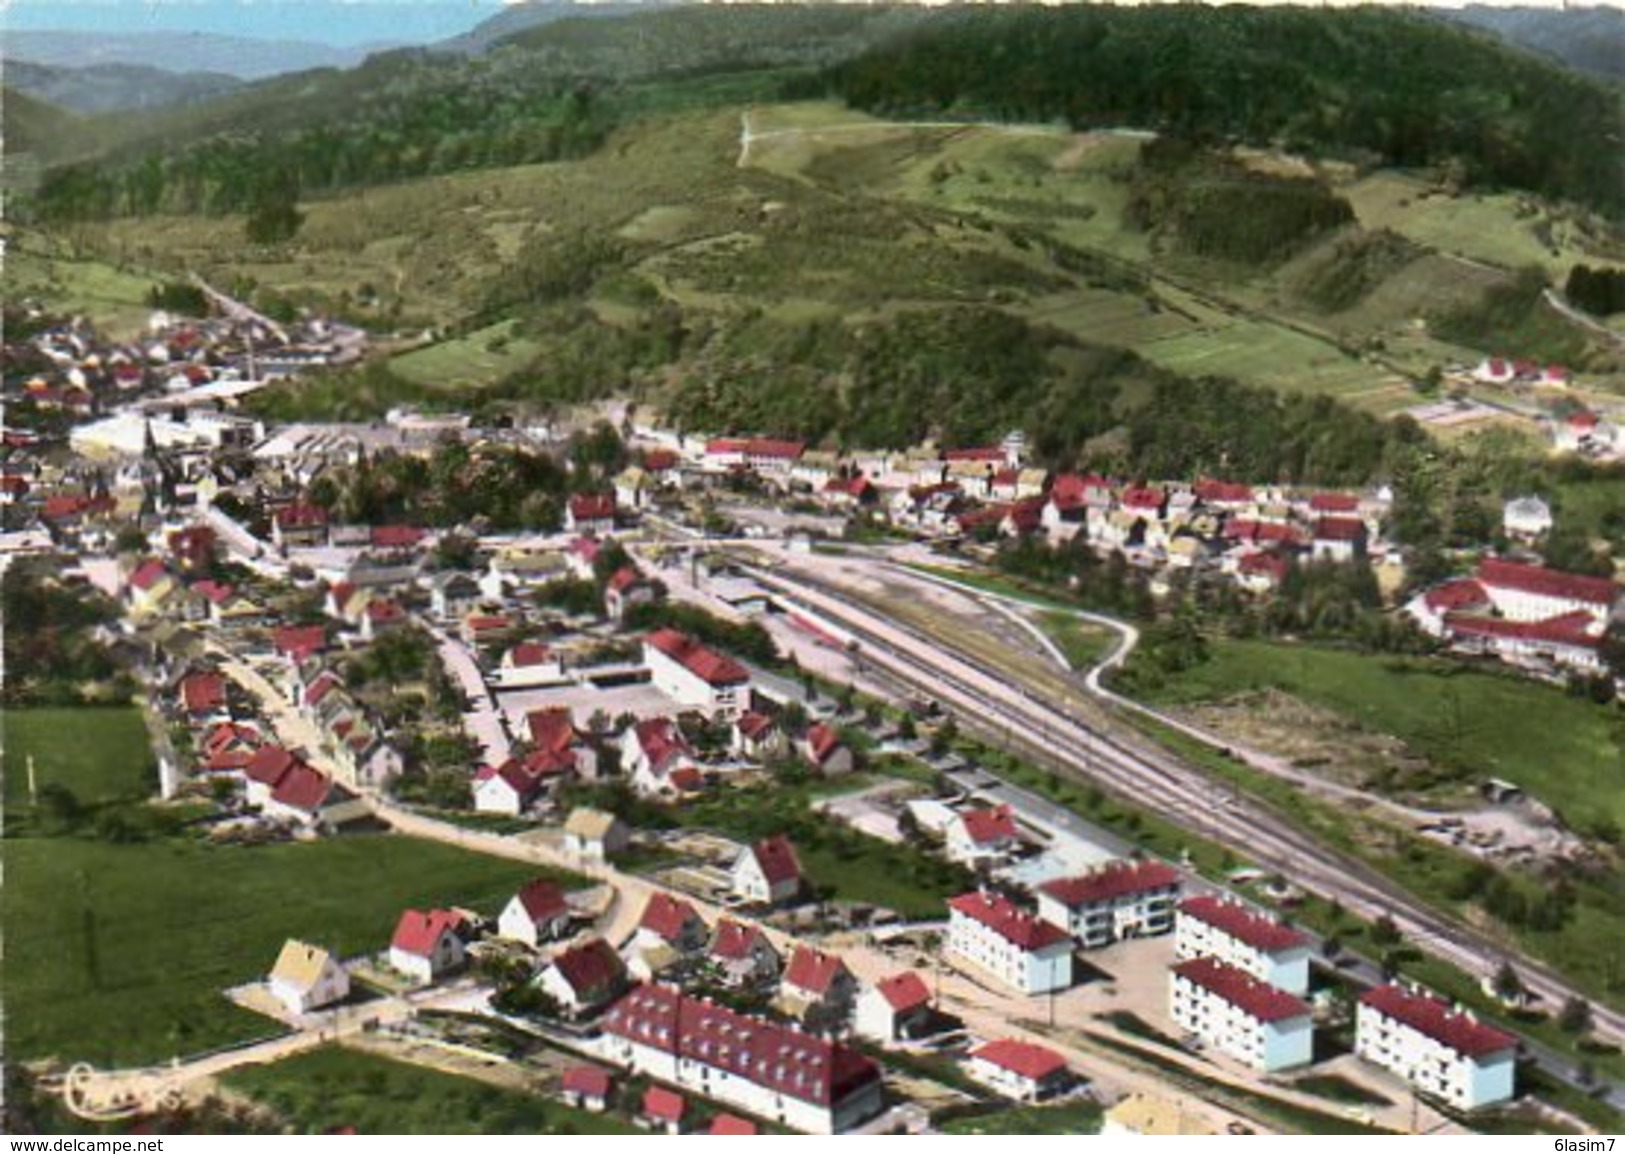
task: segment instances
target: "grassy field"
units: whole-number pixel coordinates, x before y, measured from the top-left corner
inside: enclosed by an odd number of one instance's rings
[[[1097,1134],[1100,1128],[1102,1109],[1092,1101],[1066,1104],[1009,1109],[947,1121],[940,1127],[944,1133],[967,1135],[1072,1135]]]
[[[30,236],[14,241],[6,255],[7,295],[14,300],[36,297],[52,302],[65,311],[92,316],[114,339],[129,339],[141,333],[152,311],[147,295],[158,278],[125,270],[99,259],[70,259],[52,253],[42,237]]]
[[[1389,658],[1299,645],[1223,640],[1211,645],[1212,659],[1173,678],[1158,698],[1163,705],[1208,701],[1268,688],[1281,690],[1352,718],[1367,728],[1401,738],[1414,750],[1442,764],[1472,771],[1476,778],[1500,777],[1517,783],[1581,826],[1608,817],[1625,825],[1625,792],[1617,786],[1622,749],[1619,730],[1611,712],[1548,686],[1517,677],[1471,671],[1454,662]]]
[[[224,1076],[224,1087],[250,1097],[279,1116],[291,1132],[317,1135],[339,1127],[352,1127],[360,1134],[635,1134],[630,1123],[570,1108],[551,1100],[366,1053],[336,1047],[319,1050],[268,1065],[241,1069]]]
[[[434,344],[393,358],[390,364],[395,372],[406,379],[425,386],[470,387],[485,386],[528,365],[540,350],[540,345],[514,334],[515,322],[507,321],[474,331],[463,337]]]
[[[156,767],[149,751],[148,735],[139,711],[132,707],[40,708],[6,710],[0,717],[0,739],[4,748],[5,777],[4,798],[7,805],[21,805],[28,800],[27,758],[33,756],[37,787],[55,784],[69,789],[81,803],[89,804],[140,799],[157,791]]]
[[[1065,613],[1047,612],[1038,615],[1036,621],[1040,628],[1060,650],[1075,670],[1088,670],[1111,652],[1117,641],[1117,634],[1103,627],[1082,621]]]
[[[141,844],[110,844],[74,838],[8,840],[0,917],[6,939],[3,973],[8,1049],[16,1059],[55,1055],[104,1065],[149,1062],[275,1031],[267,1020],[237,1009],[221,996],[222,989],[263,976],[286,937],[302,937],[349,955],[383,949],[403,907],[457,904],[493,913],[536,869],[432,843],[385,835],[358,835],[318,842],[253,848],[215,847],[178,838]]]

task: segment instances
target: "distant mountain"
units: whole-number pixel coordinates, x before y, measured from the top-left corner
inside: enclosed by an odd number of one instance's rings
[[[1512,45],[1543,54],[1582,72],[1617,81],[1625,79],[1625,10],[1604,7],[1574,8],[1495,7],[1474,4],[1462,9],[1437,9],[1432,12],[1440,18],[1491,32]]]
[[[182,74],[194,72],[222,73],[245,80],[322,67],[345,68],[361,63],[369,54],[393,46],[387,44],[338,46],[308,41],[252,39],[201,33],[143,32],[98,34],[90,32],[6,29],[3,41],[3,53],[8,69],[18,60],[69,69],[111,64],[143,66]]]
[[[0,130],[3,134],[6,152],[14,155],[37,153],[48,143],[71,135],[79,126],[79,119],[72,113],[8,87],[3,91],[3,115],[0,119]]]
[[[564,19],[577,17],[586,18],[630,15],[674,4],[681,0],[522,0],[483,21],[467,32],[430,46],[436,50],[473,55],[483,54],[499,42],[517,34]]]
[[[22,60],[7,60],[4,70],[7,87],[60,107],[84,114],[155,108],[198,101],[223,94],[241,86],[242,80],[223,73],[190,72],[178,73],[148,66],[111,63],[74,68],[38,64]]]

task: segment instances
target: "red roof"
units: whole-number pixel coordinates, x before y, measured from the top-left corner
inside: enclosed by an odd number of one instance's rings
[[[644,1116],[668,1123],[680,1123],[686,1111],[686,1101],[681,1095],[669,1089],[658,1085],[649,1087],[643,1096],[641,1112]]]
[[[1061,930],[1021,910],[1007,899],[999,895],[974,890],[948,901],[950,908],[986,926],[1016,946],[1026,951],[1033,951],[1068,941],[1068,936]]]
[[[543,789],[543,783],[539,775],[532,773],[526,765],[517,759],[511,757],[499,765],[487,765],[480,768],[475,775],[475,783],[480,784],[497,777],[516,795],[521,805],[527,805]]]
[[[737,438],[716,438],[708,441],[705,450],[706,455],[713,456],[743,454],[748,443],[746,440]]]
[[[1449,581],[1428,591],[1424,599],[1427,606],[1437,612],[1444,612],[1484,607],[1489,604],[1488,596],[1481,585],[1476,581],[1469,579],[1459,579]]]
[[[276,525],[282,528],[308,528],[325,526],[329,519],[327,511],[321,507],[307,502],[295,502],[274,513],[274,519]]]
[[[535,879],[521,888],[516,895],[522,907],[534,923],[546,922],[567,914],[569,910],[562,889],[555,883],[546,879]]]
[[[633,730],[635,738],[644,755],[656,773],[663,773],[680,758],[693,756],[691,748],[672,719],[663,717],[656,717],[637,722]]]
[[[279,653],[300,660],[325,648],[327,643],[325,627],[319,624],[302,626],[284,626],[276,629],[274,635],[274,647]]]
[[[725,917],[718,920],[710,952],[713,957],[726,960],[742,960],[751,956],[758,941],[763,936],[756,926],[735,921]]]
[[[259,749],[245,768],[247,778],[259,784],[273,787],[295,765],[302,764],[294,754],[281,746],[269,745]]]
[[[391,948],[422,957],[431,957],[437,944],[445,933],[455,931],[462,921],[460,916],[448,910],[438,909],[427,911],[408,909],[401,916],[391,942]]]
[[[930,990],[916,971],[906,971],[882,980],[875,987],[894,1012],[901,1013],[929,1004],[931,998]]]
[[[404,608],[397,602],[391,599],[376,599],[368,602],[365,609],[366,616],[375,623],[385,623],[402,619],[406,616]]]
[[[149,560],[140,565],[131,575],[129,583],[132,587],[143,590],[149,590],[169,575],[162,562],[155,560]]]
[[[753,1136],[758,1134],[758,1128],[755,1123],[724,1112],[715,1117],[708,1132],[712,1136]]]
[[[668,942],[677,942],[684,934],[685,928],[697,923],[704,924],[692,905],[665,892],[656,892],[650,896],[639,923],[639,928],[653,933]]]
[[[676,467],[679,462],[679,456],[675,451],[666,449],[655,449],[647,452],[644,457],[644,468],[651,472],[662,472]]]
[[[810,728],[805,737],[807,754],[817,764],[822,765],[836,752],[841,748],[842,741],[839,732],[827,724],[819,723]]]
[[[1579,610],[1539,621],[1524,622],[1494,617],[1460,613],[1446,613],[1445,624],[1453,633],[1510,640],[1522,640],[1591,649],[1600,649],[1602,637],[1589,632],[1595,621],[1588,611]]]
[[[579,1001],[590,1004],[602,1002],[613,996],[624,982],[626,974],[624,965],[619,955],[610,944],[601,938],[593,938],[560,953],[553,960],[553,966],[574,992]]]
[[[564,1091],[590,1098],[606,1098],[611,1088],[611,1076],[609,1072],[599,1067],[587,1065],[579,1065],[568,1068],[564,1073],[561,1080],[561,1086]]]
[[[1090,493],[1109,490],[1111,484],[1101,477],[1092,475],[1062,474],[1055,478],[1049,491],[1049,500],[1061,510],[1076,509],[1086,504]]]
[[[1259,551],[1242,556],[1238,563],[1238,571],[1245,575],[1265,575],[1278,584],[1283,581],[1290,567],[1288,559],[1273,551]]]
[[[942,459],[949,462],[979,462],[1002,463],[1008,458],[1005,450],[999,447],[974,447],[946,450],[942,455]]]
[[[849,478],[832,477],[824,484],[824,492],[831,494],[841,494],[860,499],[874,487],[866,476],[859,474]]]
[[[1363,522],[1356,518],[1334,517],[1320,517],[1315,524],[1314,539],[1324,541],[1357,542],[1365,537],[1365,527]]]
[[[682,792],[697,792],[701,790],[704,784],[704,776],[697,767],[690,765],[680,767],[669,774],[668,780],[673,787]]]
[[[511,628],[513,623],[509,617],[499,614],[471,614],[466,618],[464,623],[468,629],[476,633],[489,632],[498,632]]]
[[[761,458],[794,460],[802,455],[805,447],[804,442],[761,438],[752,438],[745,443],[744,450],[746,458]]]
[[[548,663],[553,657],[548,646],[539,642],[527,641],[514,646],[509,653],[510,664],[515,667],[528,667]]]
[[[1517,1043],[1514,1037],[1480,1022],[1468,1012],[1457,1009],[1444,1001],[1419,992],[1412,992],[1397,984],[1388,984],[1368,991],[1360,997],[1360,1002],[1469,1058],[1481,1058],[1515,1047]]]
[[[772,886],[791,881],[799,882],[802,876],[800,864],[793,846],[786,836],[779,835],[759,841],[751,851],[768,884]]]
[[[1073,908],[1179,886],[1179,875],[1173,868],[1160,862],[1117,860],[1085,874],[1051,881],[1041,886],[1042,892]]]
[[[742,684],[750,680],[749,672],[740,664],[711,650],[679,631],[669,628],[662,628],[647,636],[645,642],[714,687]]]
[[[1609,608],[1619,596],[1620,588],[1607,578],[1576,575],[1535,565],[1525,564],[1487,557],[1480,562],[1477,573],[1478,582],[1487,587],[1509,589],[1552,598],[1568,599]]]
[[[1018,832],[1011,808],[1007,804],[996,807],[964,811],[959,816],[964,829],[974,844],[985,845],[1019,839]]]
[[[612,575],[606,584],[607,591],[624,592],[641,579],[641,575],[635,567],[628,565],[620,568]]]
[[[381,549],[406,549],[416,547],[425,537],[425,531],[419,527],[400,525],[373,526],[370,533],[370,540],[373,547]]]
[[[613,520],[615,512],[615,503],[613,494],[576,494],[569,499],[569,511],[575,521],[584,521]]]
[[[1123,490],[1119,498],[1121,504],[1126,508],[1157,509],[1163,504],[1166,494],[1161,488],[1151,487],[1130,487]]]
[[[610,1010],[604,1021],[605,1033],[718,1068],[769,1090],[817,1105],[832,1106],[880,1080],[877,1064],[856,1050],[803,1032],[687,996],[668,986],[646,986],[633,990]]]
[[[575,743],[576,734],[570,710],[564,706],[529,712],[526,717],[526,723],[532,745],[535,749],[561,752],[568,749]]]
[[[1240,483],[1215,480],[1198,480],[1193,488],[1196,496],[1203,503],[1218,504],[1238,504],[1253,501],[1253,492],[1250,486]]]
[[[1260,1022],[1271,1022],[1310,1016],[1311,1009],[1304,1001],[1241,970],[1210,957],[1198,957],[1172,966],[1173,973],[1211,992]]]
[[[226,681],[220,674],[212,672],[189,674],[181,680],[180,689],[187,711],[193,713],[209,712],[226,705]]]
[[[777,727],[773,718],[765,714],[753,711],[747,711],[736,720],[735,725],[740,734],[747,740],[756,741],[770,733]]]
[[[191,587],[194,591],[212,603],[218,605],[224,605],[235,593],[235,589],[232,585],[207,579],[194,582]]]
[[[1309,940],[1305,935],[1237,902],[1224,900],[1210,895],[1188,898],[1178,906],[1181,915],[1192,917],[1211,925],[1252,948],[1267,952],[1281,951],[1307,945]]]
[[[799,945],[793,952],[783,978],[784,985],[793,986],[819,996],[829,993],[833,985],[842,974],[848,972],[844,962],[838,955],[825,953],[807,945]]]
[[[299,763],[290,767],[274,786],[271,796],[278,803],[309,813],[315,813],[327,800],[333,789],[333,784],[326,775],[304,763]]]
[[[1067,1070],[1067,1061],[1059,1054],[1043,1046],[1013,1039],[999,1039],[987,1043],[970,1052],[969,1057],[987,1062],[1027,1079],[1040,1081]]]
[[[1359,496],[1340,493],[1323,492],[1312,494],[1308,505],[1312,511],[1319,513],[1352,513],[1357,511],[1359,506]]]

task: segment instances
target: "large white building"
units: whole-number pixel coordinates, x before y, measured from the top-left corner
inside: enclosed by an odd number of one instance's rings
[[[1583,576],[1537,566],[1487,557],[1478,566],[1476,580],[1500,615],[1513,621],[1526,622],[1544,621],[1579,612],[1588,613],[1599,627],[1605,627],[1620,596],[1620,588],[1608,578]]]
[[[1072,941],[1064,931],[1020,909],[1004,897],[975,890],[950,900],[947,951],[957,959],[971,965],[1017,991],[1031,995],[1066,989],[1072,984]]]
[[[602,1058],[628,1069],[804,1133],[831,1134],[851,1129],[880,1112],[884,1105],[881,1072],[873,1061],[852,1048],[688,996],[669,986],[643,986],[632,991],[612,1007],[603,1020]]]
[[[1068,932],[1085,948],[1097,948],[1121,939],[1154,936],[1169,932],[1174,926],[1174,910],[1180,890],[1179,874],[1170,866],[1154,861],[1116,860],[1084,874],[1052,880],[1040,886],[1037,895],[1039,918]]]
[[[1511,1099],[1515,1093],[1516,1039],[1477,1020],[1469,1011],[1460,1010],[1422,991],[1391,984],[1372,989],[1360,998],[1356,1016],[1355,1054],[1402,1077],[1420,1091],[1434,1096],[1460,1109],[1470,1109]]]
[[[1175,954],[1180,959],[1214,957],[1288,993],[1302,995],[1308,993],[1310,944],[1306,935],[1236,901],[1205,895],[1187,899],[1177,907]]]
[[[1310,1063],[1313,1055],[1312,1011],[1306,1002],[1253,976],[1249,973],[1211,957],[1199,957],[1175,964],[1170,971],[1170,1014],[1181,1029],[1200,1037],[1208,1044],[1258,1070],[1272,1072]]]
[[[683,706],[700,710],[712,717],[735,718],[748,708],[751,697],[749,671],[738,662],[714,652],[681,632],[664,627],[644,638],[643,655],[655,687]]]

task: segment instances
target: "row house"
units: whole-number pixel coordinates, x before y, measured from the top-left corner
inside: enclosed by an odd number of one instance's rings
[[[949,900],[948,953],[1023,994],[1041,994],[1068,988],[1072,982],[1072,945],[1070,937],[1058,928],[1016,907],[1008,898],[982,891],[974,891]]]
[[[1355,1054],[1400,1076],[1418,1090],[1458,1108],[1469,1110],[1509,1100],[1515,1095],[1516,1038],[1479,1021],[1471,1012],[1455,1007],[1418,989],[1389,983],[1362,994],[1356,1010]]]
[[[1305,1001],[1240,969],[1212,957],[1199,957],[1178,963],[1171,968],[1170,1011],[1177,1025],[1215,1048],[1257,1070],[1272,1072],[1308,1064],[1313,1058],[1313,1029],[1311,1009]]]
[[[1117,860],[1083,874],[1052,880],[1038,887],[1037,908],[1039,918],[1066,931],[1085,949],[1099,948],[1118,940],[1161,935],[1173,930],[1180,885],[1179,873],[1166,864],[1151,861]]]
[[[1307,936],[1271,917],[1232,900],[1203,894],[1186,900],[1177,907],[1175,953],[1181,959],[1212,957],[1289,993],[1301,995],[1308,993],[1310,944]]]

